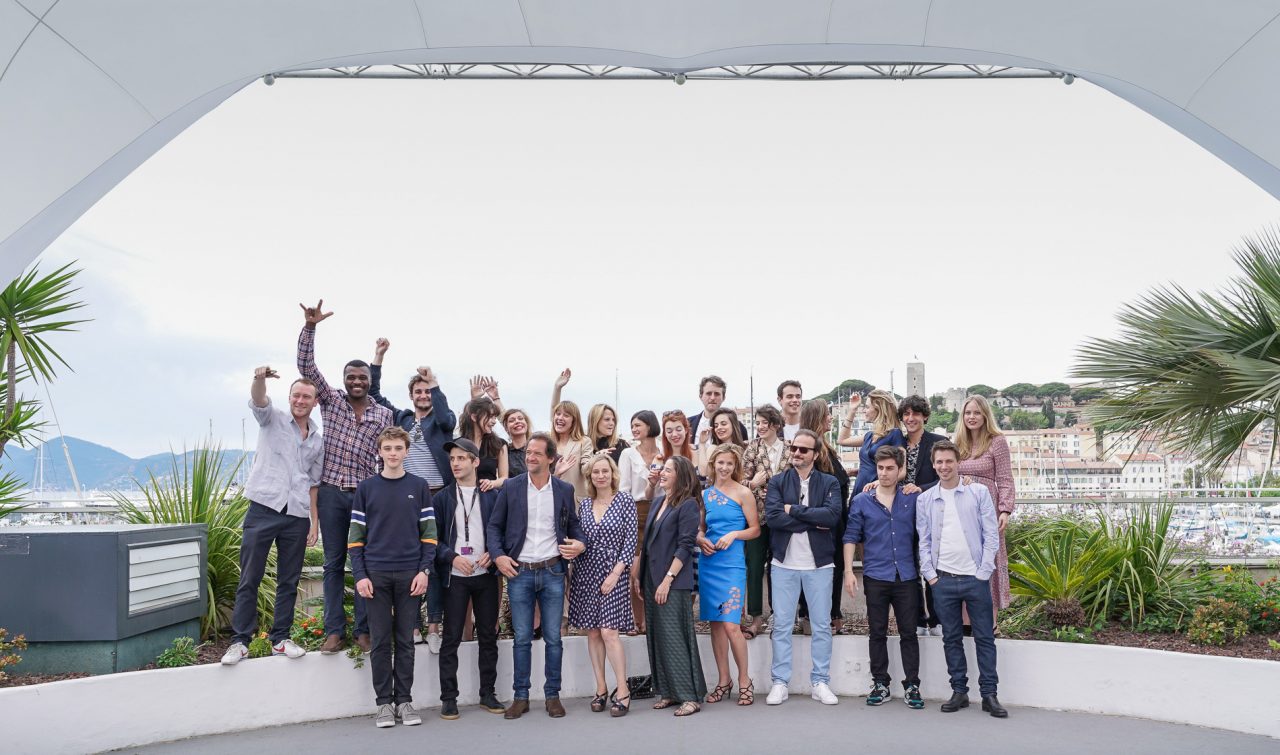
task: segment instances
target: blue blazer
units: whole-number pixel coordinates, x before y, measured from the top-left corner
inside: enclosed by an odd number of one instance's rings
[[[454,547],[459,526],[455,518],[457,501],[457,482],[449,484],[435,495],[432,500],[436,516],[438,539],[435,555],[437,576],[447,588],[452,569],[452,562],[458,554]],[[498,490],[478,492],[477,509],[471,525],[479,531],[482,543],[486,543],[486,524],[492,517],[492,511],[499,494]],[[488,570],[491,574],[496,571],[496,566],[491,565]],[[482,547],[488,550],[487,544]]]
[[[765,508],[765,519],[770,531],[770,543],[775,557],[780,561],[784,560],[792,535],[807,532],[816,567],[834,563],[835,545],[832,532],[841,523],[843,511],[839,483],[835,476],[812,469],[809,479],[809,497],[806,506],[799,506],[800,479],[793,467],[769,479]],[[783,510],[786,504],[793,505],[789,513]]]
[[[499,493],[486,523],[486,545],[493,560],[505,555],[519,562],[527,531],[528,509],[528,472],[506,480]],[[580,525],[575,503],[573,486],[554,476],[550,477],[554,501],[553,510],[556,538],[558,544],[569,538],[585,542],[585,537]]]
[[[665,493],[661,493],[651,502],[647,519],[640,578],[642,587],[646,584],[646,577],[651,574],[655,588],[664,578],[677,557],[684,564],[672,583],[671,589],[693,590],[694,584],[694,569],[691,562],[694,557],[698,530],[701,523],[700,503],[691,499],[668,511],[659,522],[657,515],[665,499]]]

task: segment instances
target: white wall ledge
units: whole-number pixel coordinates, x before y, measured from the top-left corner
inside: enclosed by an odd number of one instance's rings
[[[280,657],[248,660],[231,669],[216,665],[125,673],[0,690],[0,707],[5,717],[5,751],[77,754],[235,731],[372,713],[373,698],[368,665],[358,671],[344,655],[324,656],[314,653],[296,661]],[[1280,717],[1276,714],[1274,690],[1280,689],[1280,663],[1119,647],[1030,641],[998,640],[1000,697],[1005,704],[1175,722],[1280,738]],[[866,636],[837,636],[831,665],[832,689],[840,696],[866,695],[870,681]],[[562,693],[565,698],[588,697],[595,691],[584,636],[565,638]],[[950,693],[940,637],[921,637],[922,694],[929,702],[945,699]],[[438,707],[438,657],[418,645],[414,697],[419,707]],[[478,702],[476,643],[463,643],[460,654],[460,705]],[[768,690],[770,653],[768,636],[750,641],[750,668],[757,690]],[[792,692],[808,691],[809,637],[794,637]],[[505,701],[511,698],[511,640],[500,641],[498,696]],[[644,637],[625,638],[629,674],[645,673],[648,667]],[[542,697],[542,643],[534,642],[532,698]],[[708,679],[716,678],[708,636],[700,636],[703,665]],[[897,683],[901,670],[896,638],[889,638],[890,671]],[[968,642],[971,697],[977,698],[977,670],[972,643]],[[53,717],[66,710],[77,710],[75,726],[59,725]],[[1206,696],[1187,693],[1201,688],[1255,693]]]

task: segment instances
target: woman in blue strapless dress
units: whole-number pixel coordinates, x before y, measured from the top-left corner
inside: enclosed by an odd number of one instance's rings
[[[711,639],[719,677],[715,690],[705,698],[708,703],[720,702],[732,692],[732,686],[728,656],[731,648],[738,669],[739,705],[751,705],[754,699],[754,689],[749,675],[747,643],[740,626],[746,595],[746,561],[744,543],[761,535],[754,495],[740,481],[742,474],[742,452],[736,445],[722,444],[713,450],[708,460],[711,483],[703,492],[703,530],[698,539],[701,552],[699,574],[700,620],[711,622]]]

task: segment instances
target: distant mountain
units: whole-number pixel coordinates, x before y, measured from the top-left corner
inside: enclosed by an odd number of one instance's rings
[[[139,459],[133,459],[111,448],[67,435],[66,444],[83,490],[136,490],[135,479],[145,483],[151,474],[161,479],[172,475],[172,455],[168,452],[156,454]],[[60,438],[54,437],[44,443],[44,490],[72,491],[73,485]],[[27,449],[9,443],[0,462],[0,473],[13,472],[31,488],[36,486],[36,469],[39,447]],[[240,461],[243,451],[236,449],[222,451],[224,469],[231,469]],[[254,456],[250,453],[244,461],[246,474]],[[182,459],[188,462],[192,452],[186,451]]]

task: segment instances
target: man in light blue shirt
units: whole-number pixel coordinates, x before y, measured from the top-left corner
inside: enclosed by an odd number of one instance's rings
[[[967,667],[963,643],[963,609],[967,609],[974,639],[980,675],[979,682],[983,710],[998,718],[1005,718],[1008,714],[997,698],[996,648],[994,638],[994,618],[990,581],[999,545],[999,533],[995,507],[988,489],[980,484],[961,485],[958,448],[949,441],[937,441],[931,449],[932,463],[940,484],[920,494],[916,502],[916,524],[919,537],[920,572],[933,588],[937,614],[943,630],[943,643],[953,694],[941,707],[942,712],[954,712],[969,705]]]
[[[266,391],[265,379],[279,377],[269,366],[256,368],[251,389],[250,407],[260,428],[256,455],[244,492],[249,503],[244,522],[240,557],[241,573],[232,616],[233,642],[222,658],[222,665],[235,665],[248,655],[247,646],[257,628],[257,596],[272,545],[277,548],[277,586],[274,619],[270,634],[274,654],[297,659],[306,653],[289,638],[306,546],[314,545],[318,537],[317,488],[320,483],[323,463],[322,437],[309,416],[318,402],[316,385],[308,379],[298,379],[290,386],[289,413],[272,407]]]

